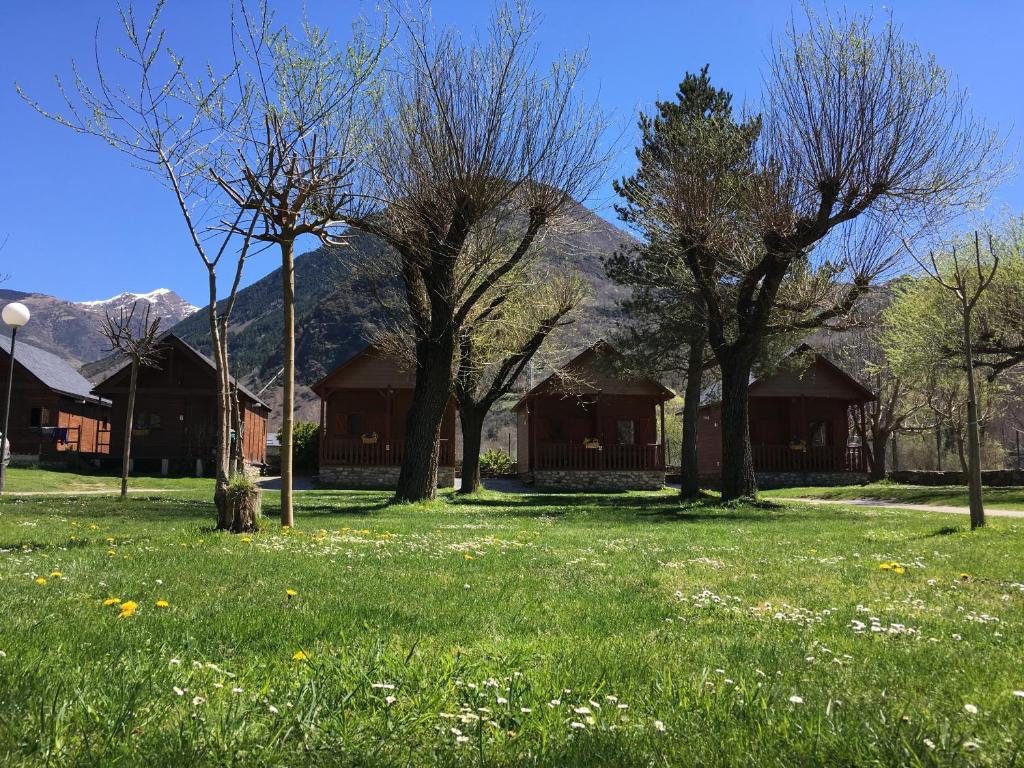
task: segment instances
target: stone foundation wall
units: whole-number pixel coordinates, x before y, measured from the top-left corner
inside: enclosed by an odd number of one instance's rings
[[[867,482],[867,473],[845,472],[757,472],[756,476],[758,489],[764,489],[809,486],[841,486],[861,484]]]
[[[352,488],[383,489],[392,489],[397,486],[400,470],[400,466],[342,466],[331,465],[320,467],[319,480],[324,483]],[[454,486],[454,480],[455,472],[453,467],[438,467],[438,487],[443,488],[449,488]]]
[[[534,484],[538,487],[572,490],[654,490],[662,488],[665,483],[665,472],[660,470],[538,470],[533,473]]]

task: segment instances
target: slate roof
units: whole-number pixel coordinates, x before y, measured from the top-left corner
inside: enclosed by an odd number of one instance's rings
[[[77,370],[63,358],[26,342],[18,341],[15,347],[15,360],[46,386],[55,392],[69,396],[109,405],[110,401],[92,394],[92,384]],[[10,336],[0,333],[0,346],[5,357],[9,356],[10,344]]]

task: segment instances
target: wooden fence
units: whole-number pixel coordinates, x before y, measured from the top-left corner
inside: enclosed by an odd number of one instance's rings
[[[325,465],[354,466],[396,466],[401,464],[404,454],[404,441],[393,441],[387,442],[380,440],[375,443],[365,443],[359,438],[326,437],[322,440],[320,450],[320,464]],[[454,466],[454,447],[451,440],[442,439],[440,443],[438,465],[443,466]]]
[[[534,468],[538,470],[663,470],[665,466],[663,446],[659,444],[643,445],[611,445],[598,448],[587,448],[581,445],[564,443],[565,444],[542,444],[537,447],[537,455],[534,461]]]

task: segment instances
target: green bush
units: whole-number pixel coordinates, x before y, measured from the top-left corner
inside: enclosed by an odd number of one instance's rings
[[[482,454],[480,458],[480,468],[481,474],[485,475],[494,476],[508,474],[514,466],[514,462],[510,455],[503,451],[499,450],[491,449]]]
[[[318,468],[319,460],[319,445],[320,429],[318,424],[311,422],[296,422],[293,426],[293,461],[295,469],[309,471],[314,471]]]

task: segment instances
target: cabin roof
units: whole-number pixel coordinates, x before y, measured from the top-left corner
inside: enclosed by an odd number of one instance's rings
[[[335,368],[321,379],[312,385],[311,389],[322,398],[327,396],[331,388],[372,388],[413,389],[415,385],[415,376],[403,364],[377,345],[370,344]]]
[[[836,377],[841,387],[846,391],[845,396],[841,398],[837,395],[823,394],[815,394],[817,396],[851,400],[857,402],[869,402],[876,399],[874,394],[852,376],[825,356],[806,343],[802,343],[783,354],[775,370],[758,374],[752,373],[749,380],[749,396],[778,396],[784,392],[765,391],[771,389],[772,384],[777,382],[788,373],[779,369],[784,360],[808,353],[813,353],[813,361],[810,366],[801,370],[796,376],[801,377],[813,366],[821,366]],[[706,388],[701,397],[701,407],[709,407],[721,403],[721,380]]]
[[[523,395],[512,410],[516,411],[524,407],[530,396],[547,393],[582,394],[649,394],[662,403],[675,398],[674,392],[652,378],[644,376],[623,376],[611,371],[601,360],[609,362],[623,357],[611,344],[602,339],[583,351],[559,370],[553,373]],[[565,384],[566,380],[572,381],[570,385]]]
[[[15,348],[15,361],[27,370],[46,387],[56,393],[106,406],[110,406],[110,401],[93,394],[91,383],[65,359],[31,344],[24,342],[17,342]],[[3,339],[2,346],[4,355],[9,357],[10,343],[10,336],[1,334]]]
[[[168,330],[157,338],[160,345],[174,346],[185,351],[207,367],[216,374],[216,365],[213,360],[198,350],[176,334]],[[240,392],[257,405],[269,411],[270,407],[248,388],[232,376],[230,382]],[[130,361],[125,357],[122,362],[94,388],[98,390],[106,385],[114,378],[128,368]]]

